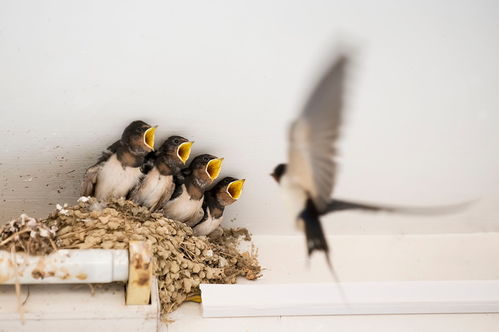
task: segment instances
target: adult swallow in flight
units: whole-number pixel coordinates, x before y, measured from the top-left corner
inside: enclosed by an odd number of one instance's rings
[[[155,151],[151,157],[152,169],[148,170],[145,176],[135,188],[130,195],[130,199],[139,204],[147,207],[152,211],[162,207],[171,197],[175,188],[174,176],[178,174],[185,165],[190,156],[192,144],[194,143],[181,136],[171,136],[165,141],[157,151]]]
[[[141,171],[145,156],[150,152],[154,150],[154,139],[156,127],[152,127],[143,121],[134,121],[125,128],[120,140],[111,145],[102,154],[97,163],[86,170],[82,185],[82,196],[94,196],[100,200],[104,200],[112,198],[126,197],[131,189],[135,187],[143,175]]]
[[[204,200],[204,192],[220,174],[223,158],[218,158],[208,154],[202,154],[194,158],[189,167],[182,170],[179,175],[175,177],[176,184],[174,192],[171,198],[163,207],[161,211],[167,218],[183,222],[190,226],[194,225],[202,219],[203,215],[202,205]]]
[[[235,202],[241,195],[245,179],[238,179],[231,177],[226,177],[221,180],[210,190],[205,193],[203,207],[204,215],[201,221],[193,227],[193,234],[199,236],[204,235],[208,235],[216,229],[223,221],[223,214],[225,207]]]
[[[272,175],[282,188],[289,204],[299,222],[303,222],[307,246],[309,255],[316,250],[325,252],[328,263],[330,263],[328,255],[329,251],[327,242],[320,221],[322,215],[343,210],[361,210],[394,212],[412,214],[439,214],[451,212],[468,204],[466,203],[443,207],[424,207],[420,208],[379,206],[338,200],[331,197],[336,175],[336,164],[334,160],[336,153],[335,143],[339,135],[339,131],[342,121],[342,115],[345,73],[348,62],[347,56],[340,56],[330,69],[322,78],[309,98],[300,116],[292,123],[289,132],[288,163],[276,166]]]

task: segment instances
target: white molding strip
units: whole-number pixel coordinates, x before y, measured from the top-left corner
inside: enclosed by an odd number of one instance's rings
[[[471,280],[469,281],[415,281],[393,282],[356,282],[340,284],[347,301],[345,303],[336,283],[290,284],[241,284],[233,285],[201,284],[203,317],[283,316],[316,315],[371,314],[451,313],[484,313],[499,312],[499,280]]]

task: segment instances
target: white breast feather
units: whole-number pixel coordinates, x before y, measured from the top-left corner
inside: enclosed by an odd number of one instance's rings
[[[185,185],[182,185],[182,194],[178,197],[173,200],[168,202],[163,209],[163,212],[168,218],[183,222],[187,222],[198,214],[199,208],[201,210],[204,198],[203,196],[200,200],[195,200],[191,198],[186,189]]]
[[[143,205],[147,207],[151,207],[157,204],[157,203],[164,195],[167,201],[170,197],[174,188],[173,180],[173,176],[169,175],[170,176],[161,175],[157,169],[158,168],[153,168],[145,177],[140,185],[140,187],[133,195],[132,199],[139,204]]]
[[[209,208],[207,211],[208,215],[207,219],[193,228],[193,233],[197,236],[207,235],[214,231],[222,222],[223,220],[223,215],[219,218],[213,218],[210,213]]]
[[[136,186],[140,179],[143,175],[139,168],[127,167],[123,168],[122,164],[117,158],[116,154],[113,154],[104,164],[98,176],[95,193],[95,197],[100,200],[112,198],[126,197],[129,191]]]
[[[300,230],[303,226],[299,218],[298,217],[305,207],[307,196],[306,192],[302,188],[302,187],[295,182],[292,181],[286,174],[281,177],[280,183],[285,202],[288,208],[289,213],[289,217],[296,221],[295,225]]]

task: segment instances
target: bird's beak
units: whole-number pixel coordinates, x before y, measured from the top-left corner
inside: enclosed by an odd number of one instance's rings
[[[275,173],[270,173],[269,175],[277,182],[279,182],[277,177]]]
[[[144,141],[145,145],[149,147],[150,149],[154,151],[155,133],[157,126],[155,126],[146,130],[144,134]]]
[[[186,163],[190,156],[191,150],[191,148],[194,143],[193,141],[189,141],[181,144],[179,146],[177,150],[177,155],[178,157],[182,162],[184,164]]]
[[[215,180],[219,175],[220,174],[222,162],[224,158],[218,158],[210,160],[206,166],[206,171],[211,180]]]
[[[227,188],[227,192],[232,199],[237,200],[240,196],[242,192],[243,187],[245,180],[246,179],[242,179],[240,180],[234,181],[229,184]]]

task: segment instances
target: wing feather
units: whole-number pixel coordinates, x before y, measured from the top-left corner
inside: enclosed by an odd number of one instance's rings
[[[95,192],[95,188],[97,181],[98,175],[102,167],[102,163],[99,163],[91,167],[86,170],[82,184],[82,188],[81,193],[82,196],[94,196]]]
[[[95,188],[97,183],[98,175],[104,164],[117,150],[120,144],[120,141],[117,141],[110,146],[104,151],[103,151],[96,164],[88,168],[85,173],[82,183],[81,194],[83,196],[94,196],[95,192]]]
[[[319,212],[324,211],[331,199],[331,195],[334,184],[336,171],[336,164],[334,160],[336,153],[335,143],[338,137],[342,119],[345,68],[347,64],[347,58],[341,55],[321,80],[308,100],[302,113],[298,119],[292,123],[289,133],[290,146],[288,152],[289,156],[288,173],[291,180],[308,192]]]

